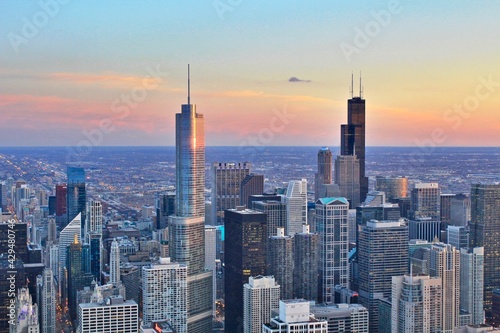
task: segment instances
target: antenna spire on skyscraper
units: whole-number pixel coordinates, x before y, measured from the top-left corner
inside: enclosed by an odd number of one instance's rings
[[[190,66],[188,63],[188,103],[186,104],[190,105]]]
[[[360,76],[359,81],[360,79],[359,93],[359,97],[362,98],[362,81],[361,70],[360,72]]]
[[[351,82],[350,97],[353,98],[353,72],[351,72]]]

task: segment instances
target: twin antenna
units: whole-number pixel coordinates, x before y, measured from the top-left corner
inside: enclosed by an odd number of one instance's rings
[[[353,72],[351,75],[350,98],[354,98],[354,87]],[[355,96],[361,98],[362,98],[363,89],[362,85],[361,72],[360,70],[359,83],[359,96]]]

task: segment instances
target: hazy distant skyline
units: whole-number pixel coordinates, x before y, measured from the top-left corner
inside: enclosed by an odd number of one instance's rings
[[[119,2],[43,0],[19,2],[0,1],[0,146],[40,145],[73,146],[92,141],[91,145],[175,145],[175,115],[187,101],[187,64],[191,63],[191,101],[204,116],[207,145],[274,145],[339,146],[341,124],[346,122],[351,72],[355,79],[354,92],[358,93],[358,75],[362,71],[367,120],[367,146],[412,146],[431,143],[441,146],[499,146],[500,118],[500,53],[499,2],[363,1],[345,2],[335,1],[276,1],[214,0],[199,2],[165,1]]]

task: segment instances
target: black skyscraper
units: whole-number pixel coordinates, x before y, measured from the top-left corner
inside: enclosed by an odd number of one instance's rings
[[[266,214],[253,210],[237,208],[224,211],[224,216],[226,240],[225,245],[225,280],[224,284],[225,298],[225,332],[243,332],[243,285],[248,282],[250,276],[266,275],[266,241],[267,237],[266,218]]]
[[[360,91],[358,97],[354,97],[351,89],[351,99],[348,100],[348,123],[341,125],[341,155],[356,155],[359,161],[360,173],[360,192],[361,202],[365,201],[368,190],[368,179],[365,175],[365,123],[365,101],[362,97],[361,82],[360,78]]]

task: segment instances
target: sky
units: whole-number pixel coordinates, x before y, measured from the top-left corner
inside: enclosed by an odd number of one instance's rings
[[[350,97],[351,74],[354,78],[354,95],[359,95],[359,78],[361,73],[367,120],[366,137],[368,146],[500,146],[500,1],[326,1],[243,0],[167,1],[100,1],[56,0],[14,1],[0,0],[0,146],[58,146],[175,145],[175,115],[187,101],[187,63],[191,70],[191,101],[205,117],[206,145],[240,146],[251,145],[272,145],[339,146],[341,125],[347,121],[347,101]]]

